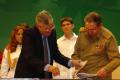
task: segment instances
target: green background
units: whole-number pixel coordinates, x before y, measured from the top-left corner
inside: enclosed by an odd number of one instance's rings
[[[52,15],[54,19],[55,24],[57,33],[57,38],[58,38],[63,35],[60,25],[60,19],[65,16],[69,16],[72,17],[75,25],[75,29],[74,30],[76,34],[78,34],[79,28],[82,26],[84,26],[84,21],[83,23],[84,16],[88,13],[92,11],[96,11],[97,12],[101,15],[105,26],[110,30],[111,30],[116,37],[118,44],[120,44],[119,28],[120,26],[120,0],[0,0],[0,49],[3,51],[6,45],[8,44],[10,35],[13,28],[18,24],[22,22],[25,22],[30,25],[28,26],[33,26],[35,21],[35,16],[39,11],[44,10],[48,10]]]

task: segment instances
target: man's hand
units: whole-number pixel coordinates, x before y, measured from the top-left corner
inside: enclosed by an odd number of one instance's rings
[[[73,60],[71,61],[73,65],[77,68],[81,67],[81,63],[80,65],[81,60]]]
[[[52,72],[53,76],[57,76],[61,74],[60,73],[59,68],[54,66],[50,66],[49,68],[48,66],[48,72]]]
[[[101,69],[96,73],[98,77],[99,77],[103,80],[105,79],[106,76],[107,78],[107,74],[108,75],[106,70],[103,68]]]

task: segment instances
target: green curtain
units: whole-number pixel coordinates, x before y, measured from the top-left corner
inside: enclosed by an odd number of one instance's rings
[[[54,19],[56,29],[57,33],[57,38],[58,38],[63,35],[60,24],[60,19],[63,17],[68,16],[72,17],[75,25],[75,29],[74,30],[76,34],[78,34],[79,28],[83,26],[84,26],[84,19],[85,15],[92,11],[94,11],[98,12],[102,16],[103,22],[105,26],[106,27],[113,32],[114,36],[115,35],[119,45],[120,43],[119,27],[120,25],[120,0],[0,0],[0,49],[3,51],[6,45],[8,44],[10,35],[13,28],[18,24],[22,22],[26,22],[30,27],[34,26],[35,20],[35,16],[37,13],[38,12],[42,10],[48,10],[52,15]]]

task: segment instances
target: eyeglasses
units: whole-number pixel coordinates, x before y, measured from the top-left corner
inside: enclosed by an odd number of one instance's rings
[[[46,31],[51,31],[55,28],[53,24],[45,24],[41,22],[40,22],[36,24],[40,27],[37,28],[41,28]]]
[[[48,31],[52,31],[55,27],[51,27],[47,26],[49,27],[44,27],[44,30]]]
[[[98,29],[94,28],[96,29],[90,29],[86,28],[86,30],[91,31],[96,31]]]

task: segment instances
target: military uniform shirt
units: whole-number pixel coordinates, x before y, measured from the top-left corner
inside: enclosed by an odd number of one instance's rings
[[[114,69],[120,65],[120,55],[118,49],[117,43],[115,39],[115,38],[111,32],[104,27],[102,27],[99,33],[95,39],[93,39],[89,37],[87,32],[86,32],[85,28],[82,27],[79,32],[79,33],[76,44],[75,45],[75,50],[73,55],[72,56],[73,59],[80,59],[84,61],[85,60],[87,60],[88,61],[86,65],[81,71],[87,73],[94,74],[99,70],[102,68],[104,68],[107,72],[111,74]]]

